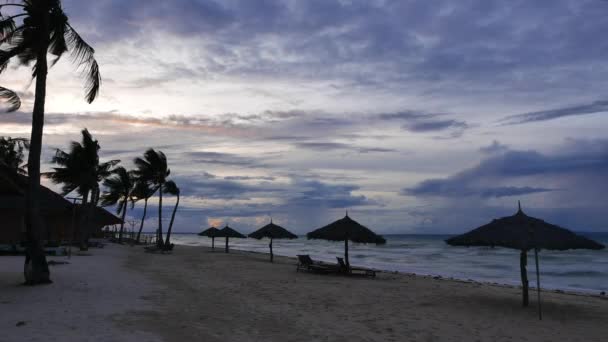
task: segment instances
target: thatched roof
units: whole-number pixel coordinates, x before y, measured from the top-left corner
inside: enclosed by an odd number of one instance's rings
[[[28,177],[17,173],[6,166],[0,163],[0,209],[13,210],[20,212],[25,212],[25,195],[28,189]],[[72,208],[72,204],[60,195],[41,185],[39,189],[40,209],[43,214],[61,214],[69,212]]]
[[[520,208],[516,214],[511,216],[496,219],[489,223],[469,232],[446,240],[449,245],[460,246],[498,246],[522,250],[529,250],[534,248],[556,250],[579,249],[603,249],[605,246],[587,238],[583,237],[563,228],[533,217],[527,216]]]
[[[290,232],[284,228],[275,224],[271,221],[270,223],[252,233],[248,235],[250,238],[261,239],[265,237],[267,238],[280,239],[293,239],[298,238],[298,236]]]
[[[211,227],[203,231],[198,234],[200,236],[213,237],[217,237],[218,235],[219,229],[218,229],[214,227]]]
[[[358,243],[368,243],[383,244],[387,241],[381,236],[376,234],[366,227],[351,219],[347,214],[345,217],[330,224],[307,234],[307,239],[321,239],[333,241],[342,241],[349,240]]]
[[[94,207],[92,216],[91,220],[103,226],[105,226],[117,224],[121,224],[122,222],[121,218],[120,218],[103,208],[99,207]],[[81,206],[79,206],[79,210],[81,210]]]
[[[217,235],[214,237],[220,237],[239,238],[246,238],[246,236],[229,227],[230,226],[225,226],[223,229],[219,230]]]

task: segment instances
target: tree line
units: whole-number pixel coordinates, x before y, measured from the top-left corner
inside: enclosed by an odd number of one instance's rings
[[[139,243],[146,216],[149,199],[158,193],[159,201],[157,239],[158,248],[170,248],[170,239],[174,221],[179,204],[181,191],[175,182],[169,179],[170,172],[165,154],[152,148],[148,149],[142,156],[134,159],[135,169],[129,170],[120,165],[120,160],[100,161],[99,154],[100,146],[87,129],[83,129],[81,142],[72,141],[67,152],[57,148],[51,162],[56,165],[52,171],[41,174],[49,178],[53,183],[61,186],[61,195],[76,194],[80,195],[82,211],[79,224],[81,249],[86,251],[89,234],[88,223],[96,206],[116,206],[116,212],[122,220],[119,232],[118,242],[122,244],[126,212],[129,206],[133,210],[137,202],[144,201],[144,207],[136,242]],[[27,174],[23,164],[24,152],[29,146],[28,140],[21,138],[0,137],[0,161],[18,173]],[[162,207],[163,195],[177,196],[165,238],[163,237],[162,216]]]

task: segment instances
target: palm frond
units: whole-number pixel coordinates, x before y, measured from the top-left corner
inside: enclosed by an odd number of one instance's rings
[[[178,195],[180,192],[180,190],[174,181],[170,180],[165,183],[163,189],[163,193],[174,195]]]
[[[21,100],[17,93],[7,88],[0,86],[0,99],[4,100],[9,105],[6,111],[9,112],[13,112],[17,110],[21,107]]]
[[[98,64],[94,57],[95,50],[81,38],[77,31],[68,24],[66,24],[65,37],[66,37],[65,41],[74,61],[82,71],[85,82],[86,99],[88,103],[92,103],[98,95],[101,82],[101,77]]]

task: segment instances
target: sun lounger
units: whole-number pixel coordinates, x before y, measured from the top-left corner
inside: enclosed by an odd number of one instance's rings
[[[365,268],[359,267],[353,267],[345,263],[343,258],[337,257],[336,257],[341,270],[346,273],[349,274],[353,274],[353,272],[358,275],[360,275],[374,277],[376,276],[376,271],[372,269]]]
[[[339,272],[339,268],[335,265],[322,264],[318,262],[312,260],[309,255],[297,255],[298,259],[298,263],[297,266],[296,271],[306,271],[320,273],[335,273]]]

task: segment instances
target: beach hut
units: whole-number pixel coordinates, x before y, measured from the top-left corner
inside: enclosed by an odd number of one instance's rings
[[[548,223],[540,219],[528,216],[522,211],[520,203],[519,208],[515,215],[493,220],[489,223],[464,234],[447,239],[446,243],[453,246],[496,246],[520,250],[520,266],[522,286],[523,306],[528,306],[528,283],[526,267],[527,263],[527,251],[534,250],[536,267],[539,319],[542,319],[540,300],[540,285],[538,253],[541,249],[553,250],[586,249],[598,250],[606,247],[603,245],[558,226]]]
[[[270,252],[270,262],[273,262],[273,239],[296,239],[298,236],[290,232],[286,229],[273,223],[271,217],[271,222],[263,227],[252,233],[248,235],[250,238],[254,238],[259,240],[263,238],[269,238],[270,240],[269,246]]]
[[[344,259],[347,267],[350,267],[348,252],[348,240],[352,241],[356,243],[366,243],[385,244],[386,240],[381,236],[376,234],[366,227],[353,220],[349,217],[347,212],[345,217],[328,225],[308,233],[307,236],[308,239],[320,239],[332,241],[344,241]]]
[[[220,230],[212,226],[212,227],[209,228],[203,231],[198,234],[200,236],[210,237],[212,240],[212,250],[214,250],[214,240]]]
[[[240,233],[226,225],[225,227],[218,231],[218,233],[215,237],[224,237],[225,239],[225,252],[228,253],[229,251],[229,238],[246,238],[246,236]]]

